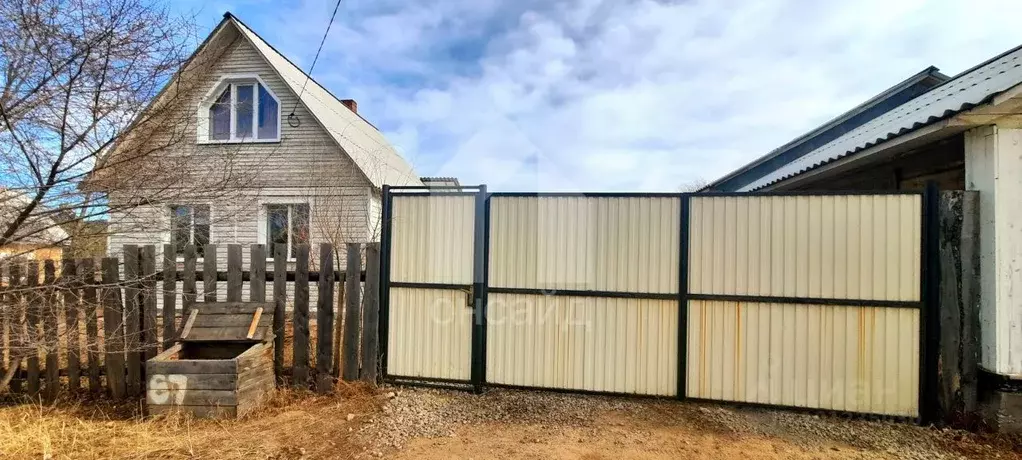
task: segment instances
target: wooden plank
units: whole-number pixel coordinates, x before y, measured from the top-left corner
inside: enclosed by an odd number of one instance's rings
[[[247,336],[249,339],[253,338],[262,315],[263,310],[262,308],[258,308],[252,319]]]
[[[243,327],[247,328],[251,325],[259,326],[269,328],[273,325],[271,316],[261,316],[262,308],[256,310],[261,313],[258,322],[253,323],[253,317],[256,312],[252,312],[237,314],[206,314],[205,309],[200,306],[198,315],[192,327]],[[243,334],[240,338],[244,337],[248,334]]]
[[[308,282],[309,258],[310,249],[308,244],[297,246],[295,294],[293,317],[293,384],[297,387],[306,387],[308,383],[309,369],[309,290]]]
[[[183,346],[180,344],[174,344],[153,358],[153,360],[167,360],[173,357],[183,349]]]
[[[147,371],[150,375],[163,374],[237,374],[237,362],[232,359],[208,359],[206,360],[177,360],[159,361],[155,360],[147,362]]]
[[[230,301],[240,302],[242,299],[242,290],[243,286],[242,279],[242,248],[240,244],[229,244],[227,255],[227,273],[228,277],[227,284],[227,300]]]
[[[182,286],[182,318],[188,317],[190,310],[196,301],[197,297],[196,280],[194,275],[196,271],[196,247],[192,244],[184,246],[183,253],[184,262],[183,265],[183,272],[186,276],[183,277]]]
[[[260,244],[254,244],[250,246],[250,294],[249,299],[253,302],[264,302],[266,297],[266,250],[264,245]]]
[[[248,330],[248,325],[236,327],[192,327],[187,338],[182,337],[182,340],[190,342],[209,341],[219,341],[246,342],[267,340],[272,338],[272,333],[269,328],[257,330],[251,339],[246,338]]]
[[[316,389],[321,395],[330,391],[334,388],[333,373],[333,342],[334,316],[333,247],[329,244],[320,244],[320,271],[322,275],[318,284],[317,315],[317,348],[316,371]]]
[[[193,406],[171,405],[148,405],[147,409],[150,416],[165,415],[179,413],[185,413],[197,418],[233,418],[237,417],[237,408],[233,406]]]
[[[176,271],[177,267],[175,246],[171,244],[164,244],[163,249],[162,278],[163,300],[162,317],[163,315],[163,339],[162,345],[165,350],[172,346],[177,336],[176,313]]]
[[[39,327],[40,319],[41,300],[39,286],[39,261],[29,261],[27,268],[25,281],[26,291],[25,300],[26,304],[27,340],[26,345],[30,350],[26,359],[27,369],[27,391],[30,396],[35,397],[39,395],[41,385],[40,375],[39,351],[42,344]]]
[[[140,264],[142,279],[141,286],[142,325],[141,329],[142,333],[141,339],[143,344],[143,360],[147,360],[159,353],[159,333],[157,307],[156,258],[155,245],[147,245],[141,248],[140,255],[141,259]]]
[[[25,334],[27,322],[25,318],[24,283],[22,276],[22,267],[15,262],[9,265],[9,284],[14,290],[7,296],[13,313],[11,317],[13,322],[11,331],[12,335],[9,341],[10,350],[25,350]],[[10,382],[8,387],[12,393],[20,393],[22,389],[22,381],[19,371]],[[22,369],[27,369],[21,352],[13,355],[12,365],[17,366]]]
[[[81,351],[80,328],[79,315],[81,311],[81,280],[78,276],[75,260],[70,258],[62,258],[61,277],[64,282],[63,300],[64,306],[66,347],[67,347],[68,379],[69,391],[74,392],[79,390],[81,382],[81,363],[80,359]]]
[[[274,259],[273,299],[274,303],[273,315],[274,349],[274,372],[279,382],[283,378],[285,327],[285,310],[287,298],[286,291],[287,251],[287,244],[275,244],[273,249]]]
[[[252,316],[257,309],[261,308],[265,311],[272,308],[274,304],[267,302],[215,302],[213,303],[203,303],[197,308],[201,308],[201,315],[205,316],[212,315],[236,315],[240,314]]]
[[[56,271],[55,260],[46,259],[44,263],[44,269],[43,302],[42,306],[43,316],[42,320],[45,355],[45,372],[46,378],[45,395],[46,399],[52,401],[56,399],[60,386],[59,377],[60,373],[59,354],[59,331],[58,327],[60,306],[57,301]]]
[[[347,297],[345,307],[343,351],[343,367],[342,378],[347,381],[356,381],[359,377],[359,349],[361,314],[359,279],[358,275],[361,269],[361,262],[360,245],[356,243],[347,243],[346,280],[345,293]]]
[[[180,335],[180,339],[186,339],[190,334],[190,332],[199,313],[199,309],[193,308],[190,313],[183,327]]]
[[[82,295],[82,302],[84,310],[86,341],[86,354],[88,361],[88,368],[87,372],[90,392],[97,393],[102,391],[100,376],[100,347],[98,321],[98,301],[95,277],[95,268],[93,259],[83,259],[78,262],[77,267],[79,278],[83,284]]]
[[[269,345],[264,343],[254,345],[239,355],[236,359],[238,363],[239,373],[258,365],[264,361],[265,361],[268,354],[270,352]]]
[[[217,302],[217,269],[216,244],[208,244],[204,246],[203,269],[203,298],[205,302]]]
[[[147,390],[172,390],[183,387],[189,390],[224,390],[235,391],[238,387],[238,383],[239,375],[232,373],[225,373],[223,374],[172,374],[174,378],[168,378],[168,374],[152,374],[147,386]]]
[[[216,390],[190,389],[185,389],[167,390],[151,389],[147,391],[146,400],[147,404],[160,405],[189,405],[232,406],[237,404],[238,396],[236,390]]]
[[[380,294],[379,290],[380,268],[380,243],[368,243],[366,249],[366,275],[364,289],[362,340],[362,362],[360,376],[361,380],[372,383],[377,384],[379,343],[379,304]]]
[[[124,363],[123,311],[119,275],[119,261],[115,258],[104,258],[101,263],[103,290],[102,288],[104,333],[106,354],[105,361],[107,384],[111,396],[115,399],[120,399],[124,397],[126,392],[124,378],[125,374]]]
[[[124,344],[126,359],[126,378],[125,382],[126,394],[131,397],[141,395],[142,374],[141,370],[142,362],[142,325],[141,315],[142,311],[140,281],[141,250],[137,245],[124,245],[123,250],[124,276],[124,319]]]

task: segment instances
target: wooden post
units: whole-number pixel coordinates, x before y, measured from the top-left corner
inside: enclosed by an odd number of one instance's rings
[[[379,311],[380,243],[369,243],[366,248],[366,272],[363,307],[362,340],[362,353],[361,380],[374,384],[377,383],[378,367],[379,338],[378,333]]]
[[[140,252],[137,245],[125,245],[123,249],[124,273],[124,319],[124,344],[126,355],[126,376],[125,387],[127,396],[138,396],[141,392],[141,351],[142,345],[141,336],[141,312],[139,270],[140,266]]]
[[[228,244],[227,251],[227,301],[232,302],[240,302],[242,299],[242,290],[243,286],[242,277],[242,248],[240,244]]]
[[[19,322],[12,317],[16,309],[12,300],[14,296],[13,292],[14,288],[10,278],[6,278],[7,283],[3,283],[6,270],[3,270],[3,265],[0,265],[0,289],[2,289],[0,299],[0,387],[6,384],[3,379],[6,379],[8,372],[13,373],[17,372],[14,362],[14,356],[12,352],[15,346],[13,339],[14,324]]]
[[[360,308],[360,280],[361,262],[360,245],[356,243],[347,243],[345,288],[346,300],[344,316],[343,365],[342,378],[347,381],[356,381],[359,377],[359,370]]]
[[[124,343],[123,326],[124,320],[118,266],[119,261],[115,258],[103,258],[102,262],[103,304],[104,308],[103,315],[106,357],[105,356],[107,385],[113,398],[120,399],[124,397],[126,392],[124,358]]]
[[[320,268],[318,286],[317,309],[317,349],[316,372],[317,376],[316,383],[317,392],[322,394],[333,390],[333,374],[332,365],[334,313],[333,308],[334,276],[333,249],[330,244],[320,244]]]
[[[203,250],[203,282],[204,302],[217,302],[217,260],[216,245],[212,244],[206,244]]]
[[[275,307],[273,315],[274,349],[274,368],[277,381],[280,382],[283,376],[285,331],[285,312],[287,295],[286,290],[287,255],[287,244],[275,244],[273,248],[274,258],[273,298],[275,303]]]
[[[77,271],[75,260],[68,253],[66,258],[62,259],[61,276],[64,288],[63,299],[65,318],[65,328],[67,352],[69,391],[76,392],[80,389],[81,369],[80,353],[81,355],[79,317],[81,309],[81,291],[82,283]]]
[[[97,393],[101,391],[99,356],[99,343],[97,305],[97,290],[95,280],[95,268],[93,259],[81,259],[78,264],[79,278],[83,284],[82,299],[84,306],[86,337],[86,346],[88,362],[88,379],[90,392]]]
[[[295,284],[295,298],[293,324],[293,384],[297,387],[305,388],[308,384],[309,346],[309,255],[310,249],[308,244],[297,246]]]
[[[266,258],[265,246],[261,244],[252,244],[250,248],[250,301],[255,302],[264,302],[266,292],[265,288],[266,284],[265,274]]]
[[[165,350],[173,345],[176,338],[176,271],[177,267],[176,258],[176,248],[171,244],[164,244],[163,249],[162,277],[163,303],[162,313],[163,319],[163,349]]]
[[[141,285],[142,324],[143,354],[143,361],[155,357],[159,350],[159,334],[157,306],[156,279],[156,254],[155,245],[147,245],[141,248],[141,260],[140,265],[142,276]],[[140,367],[144,373],[144,366]]]
[[[13,321],[11,346],[23,350],[25,349],[27,319],[23,319],[26,313],[24,299],[24,294],[23,290],[24,282],[21,276],[22,272],[20,264],[12,263],[10,266],[10,286],[15,287],[16,291],[12,294],[9,297],[14,314],[12,316]],[[14,393],[21,393],[22,379],[16,375],[11,381],[9,385],[10,391]],[[21,366],[24,358],[18,358],[17,362],[11,364]],[[27,370],[27,366],[23,367]]]
[[[26,360],[27,366],[27,393],[34,398],[38,397],[40,389],[40,373],[39,352],[41,341],[39,327],[41,300],[39,293],[39,261],[29,261],[26,276],[26,315],[28,344],[30,351]]]
[[[59,307],[57,301],[56,270],[55,261],[48,259],[44,261],[44,278],[42,311],[44,316],[42,323],[43,327],[44,347],[46,351],[45,369],[46,379],[45,395],[46,399],[52,401],[56,399],[59,389],[59,373],[60,369],[59,358],[59,338],[58,325]]]
[[[189,244],[184,247],[183,252],[184,262],[183,267],[182,298],[182,312],[181,317],[186,318],[190,313],[192,307],[196,301],[197,297],[196,280],[196,245]]]

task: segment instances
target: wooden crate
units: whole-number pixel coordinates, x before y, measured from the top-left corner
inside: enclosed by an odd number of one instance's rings
[[[198,417],[238,417],[257,407],[264,398],[274,390],[272,315],[273,303],[232,302],[228,303],[198,303],[194,305],[176,344],[162,353],[146,362],[147,387],[146,396],[148,411],[152,415],[176,411],[188,412]]]

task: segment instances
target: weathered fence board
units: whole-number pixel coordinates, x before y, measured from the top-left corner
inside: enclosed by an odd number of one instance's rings
[[[39,327],[41,298],[41,292],[38,288],[39,282],[39,261],[29,261],[27,270],[25,287],[28,291],[25,297],[27,330],[28,346],[35,350],[29,353],[26,360],[27,366],[27,390],[29,395],[34,397],[38,396],[40,389],[40,368],[38,348],[41,341]]]
[[[62,259],[61,277],[64,284],[63,301],[65,324],[65,330],[67,354],[68,378],[69,389],[73,392],[79,389],[81,382],[80,335],[79,315],[81,310],[81,280],[78,276],[76,261],[70,258]]]
[[[365,283],[363,308],[361,368],[360,378],[364,381],[376,384],[378,375],[379,331],[379,285],[380,247],[379,243],[371,243],[366,246],[366,279]]]
[[[59,369],[58,342],[59,338],[58,327],[58,312],[56,298],[56,269],[54,260],[44,260],[44,279],[43,302],[41,306],[43,314],[42,322],[43,332],[42,336],[44,341],[42,344],[45,351],[45,374],[46,378],[45,395],[46,399],[52,401],[57,397],[59,382]]]
[[[148,245],[141,248],[140,259],[141,280],[140,285],[140,299],[142,307],[142,327],[141,331],[143,361],[151,358],[157,355],[159,351],[159,344],[157,319],[156,274],[156,257],[155,246]],[[145,370],[140,362],[141,369]]]
[[[334,313],[333,308],[333,248],[328,245],[320,245],[320,270],[321,276],[318,284],[317,307],[317,345],[316,374],[316,388],[318,393],[328,393],[333,387],[333,378],[332,365]]]
[[[205,302],[217,302],[217,268],[216,245],[212,244],[208,244],[204,246],[203,267],[203,289]]]
[[[111,396],[116,399],[124,398],[126,391],[124,377],[125,373],[124,350],[124,339],[122,330],[123,318],[121,291],[118,286],[119,280],[119,261],[115,258],[103,258],[102,263],[102,274],[103,318],[105,337],[105,356],[107,384]]]
[[[176,250],[174,246],[170,244],[163,245],[162,279],[163,299],[162,319],[163,339],[163,349],[169,348],[173,343],[176,336],[176,271],[177,267],[176,256]]]
[[[227,255],[227,273],[228,277],[227,282],[227,301],[232,302],[240,301],[242,298],[242,249],[240,244],[229,244]]]
[[[99,353],[100,347],[97,308],[98,299],[95,275],[94,259],[83,259],[78,264],[78,272],[83,284],[82,299],[84,306],[86,337],[86,344],[88,363],[88,371],[89,391],[95,393],[102,391],[100,378]]]
[[[359,331],[360,321],[360,292],[358,279],[354,276],[348,276],[345,287],[345,294],[347,298],[344,315],[343,368],[342,378],[347,381],[356,381],[359,377],[359,341],[360,335]],[[347,247],[346,261],[348,274],[359,273],[361,269],[361,262],[360,245],[356,243],[349,243]]]
[[[296,259],[296,281],[293,320],[293,357],[292,361],[293,371],[293,384],[298,387],[305,387],[307,384],[309,368],[309,292],[308,288],[309,250],[309,245],[298,245]]]
[[[274,266],[273,295],[275,306],[273,314],[274,348],[274,372],[278,380],[282,379],[284,364],[285,316],[286,296],[286,282],[283,275],[287,270],[287,246],[283,244],[275,244],[273,248],[274,260]]]
[[[140,336],[141,332],[140,265],[140,248],[136,245],[125,245],[123,249],[125,286],[124,291],[124,345],[126,364],[125,363],[126,373],[125,388],[128,396],[136,396],[141,394],[141,383],[142,355],[140,351],[142,343]]]

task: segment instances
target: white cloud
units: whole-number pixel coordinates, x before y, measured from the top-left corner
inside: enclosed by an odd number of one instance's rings
[[[553,4],[462,0],[412,4],[362,1],[345,2],[314,75],[339,96],[359,98],[360,112],[386,132],[424,175],[454,175],[466,183],[487,183],[499,189],[672,190],[694,178],[715,179],[932,64],[954,74],[1022,42],[1015,18],[1022,17],[1022,1],[987,2],[870,0],[847,2],[695,0],[681,3],[572,1]],[[333,3],[305,3],[296,11],[239,10],[238,15],[297,62],[309,63]]]

